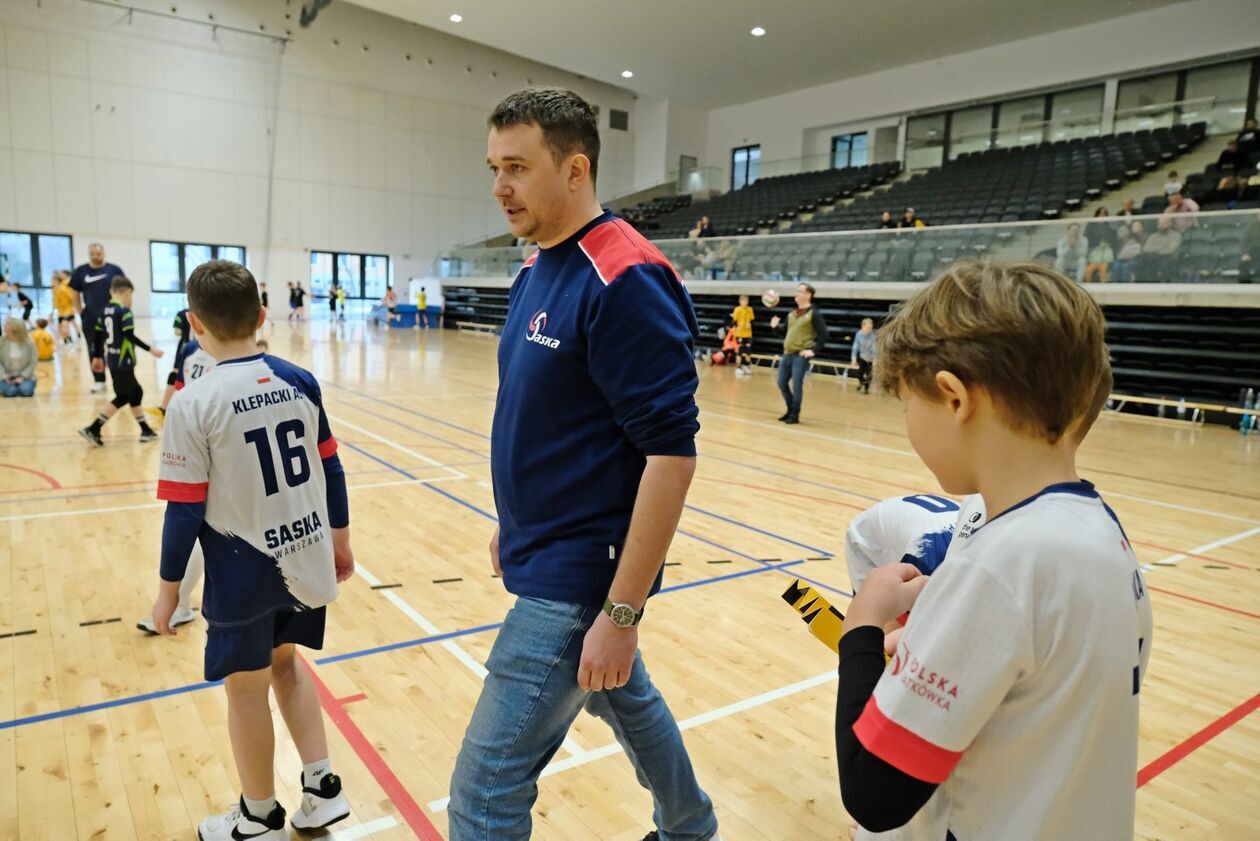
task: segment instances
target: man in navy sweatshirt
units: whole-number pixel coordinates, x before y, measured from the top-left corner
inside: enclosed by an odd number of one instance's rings
[[[102,319],[105,308],[109,305],[111,284],[115,277],[124,276],[124,272],[119,266],[106,262],[104,247],[99,243],[92,243],[89,247],[89,261],[74,269],[69,285],[75,294],[75,310],[80,315],[94,381],[91,389],[93,393],[103,392],[106,388],[104,349],[95,329],[96,323]]]
[[[488,673],[451,778],[450,841],[517,841],[530,838],[537,779],[584,707],[610,724],[654,802],[655,830],[646,837],[663,841],[710,841],[719,837],[712,802],[699,787],[676,722],[648,675],[638,651],[638,626],[648,598],[660,588],[663,564],[695,469],[698,379],[691,354],[698,321],[678,274],[659,251],[625,222],[602,210],[595,191],[600,143],[596,120],[589,104],[565,89],[539,88],[517,92],[499,104],[489,121],[488,161],[497,198],[514,235],[540,244],[514,281],[498,354],[500,383],[492,432],[492,473],[500,526],[490,543],[491,562],[517,600],[505,619],[487,663]]]

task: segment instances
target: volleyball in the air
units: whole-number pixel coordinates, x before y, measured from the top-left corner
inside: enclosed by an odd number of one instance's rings
[[[761,300],[764,306],[768,308],[772,308],[778,306],[780,299],[779,294],[773,289],[768,289],[762,295]]]

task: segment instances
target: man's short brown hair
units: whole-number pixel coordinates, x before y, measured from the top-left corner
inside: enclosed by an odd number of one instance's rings
[[[929,399],[939,399],[936,372],[950,371],[966,385],[985,389],[1011,426],[1054,443],[1067,434],[1083,439],[1111,393],[1112,375],[1105,339],[1105,322],[1101,308],[1076,282],[1036,262],[965,262],[950,266],[928,286],[897,308],[878,334],[877,378],[882,388],[895,394],[904,388]]]
[[[541,129],[544,140],[558,166],[569,154],[582,153],[590,162],[590,177],[592,184],[596,183],[601,146],[597,119],[591,106],[573,91],[552,87],[534,87],[515,92],[498,104],[488,120],[489,127],[503,129],[519,125],[536,125]]]
[[[225,260],[211,260],[197,267],[189,277],[186,285],[189,308],[216,339],[227,341],[254,337],[258,324],[261,307],[256,280],[247,268],[237,263]]]

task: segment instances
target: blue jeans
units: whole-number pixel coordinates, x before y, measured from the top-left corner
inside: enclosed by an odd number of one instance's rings
[[[778,375],[777,383],[786,404],[788,414],[795,417],[799,416],[803,394],[803,384],[804,378],[809,369],[809,360],[798,355],[784,355],[781,360]]]
[[[36,386],[36,380],[32,378],[27,378],[15,383],[11,383],[6,380],[0,381],[0,395],[6,398],[19,396],[24,397],[33,397]]]
[[[583,707],[609,724],[633,765],[639,781],[653,795],[655,824],[662,841],[706,841],[718,831],[712,802],[699,787],[676,722],[636,652],[629,683],[619,689],[591,693],[578,688],[577,675],[585,634],[599,613],[597,608],[532,598],[519,598],[507,615],[487,662],[488,675],[468,728],[451,779],[449,814],[449,841],[516,841],[531,838],[531,809],[537,797],[537,780]]]

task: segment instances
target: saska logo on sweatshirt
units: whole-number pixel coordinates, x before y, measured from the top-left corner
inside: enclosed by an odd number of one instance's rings
[[[557,349],[560,344],[559,340],[542,334],[546,326],[548,317],[546,311],[538,310],[531,318],[528,325],[528,331],[526,337],[527,341],[542,345],[551,349]]]

